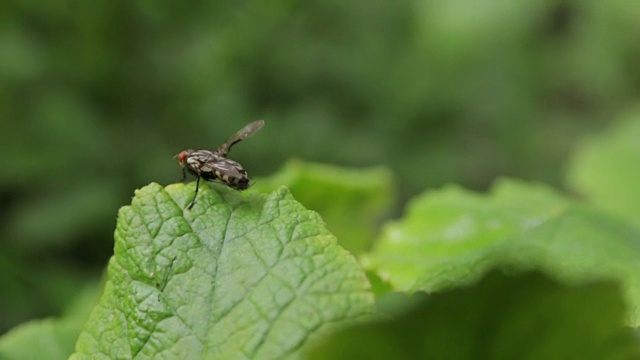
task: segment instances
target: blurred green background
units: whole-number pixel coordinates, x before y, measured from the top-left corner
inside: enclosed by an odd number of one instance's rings
[[[119,0],[67,1],[8,0],[0,3],[0,145],[3,154],[0,181],[0,333],[27,319],[59,313],[71,296],[87,282],[98,279],[111,253],[117,208],[129,203],[133,190],[153,181],[165,185],[180,180],[180,169],[173,156],[184,148],[214,148],[248,122],[263,117],[268,123],[259,134],[233,149],[231,157],[241,162],[253,176],[269,176],[291,157],[346,166],[386,165],[393,170],[402,201],[424,189],[451,182],[482,191],[499,175],[543,181],[561,188],[565,163],[580,138],[608,127],[618,115],[637,103],[640,91],[640,2],[624,0],[554,0],[532,1],[494,0],[445,0],[205,1]]]

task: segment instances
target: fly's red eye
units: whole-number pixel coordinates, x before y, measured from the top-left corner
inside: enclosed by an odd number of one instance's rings
[[[182,151],[178,156],[179,163],[183,164],[185,161],[186,155],[186,151]]]

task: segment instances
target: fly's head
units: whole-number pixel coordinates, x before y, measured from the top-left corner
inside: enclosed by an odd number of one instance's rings
[[[189,149],[187,150],[185,150],[176,155],[177,160],[178,158],[179,164],[183,167],[185,167],[187,159],[194,151],[195,150]]]

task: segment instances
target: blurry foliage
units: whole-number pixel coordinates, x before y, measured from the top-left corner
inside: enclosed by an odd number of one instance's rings
[[[269,192],[277,189],[281,186],[287,186],[294,197],[308,208],[320,213],[328,228],[340,241],[340,245],[354,254],[358,254],[370,248],[377,234],[376,230],[379,224],[392,206],[394,198],[393,179],[391,172],[387,168],[381,167],[362,169],[351,169],[292,160],[288,162],[275,174],[270,177],[257,179],[253,189],[263,192]]]
[[[264,130],[231,153],[253,176],[270,174],[290,157],[347,165],[386,165],[397,174],[397,186],[402,200],[428,187],[454,182],[476,189],[486,188],[497,174],[561,184],[561,164],[579,136],[601,128],[630,102],[638,101],[640,76],[640,43],[634,35],[640,33],[640,3],[623,0],[519,2],[491,0],[480,3],[468,0],[298,2],[285,0],[231,2],[197,1],[192,2],[100,0],[90,2],[11,0],[0,3],[0,145],[3,154],[0,177],[0,267],[1,271],[0,332],[27,318],[56,313],[73,294],[73,286],[97,275],[112,251],[116,209],[129,201],[134,189],[153,181],[167,184],[178,180],[181,172],[172,156],[184,148],[213,148],[247,122],[261,117],[268,121]]]
[[[619,124],[606,133],[586,140],[577,150],[568,173],[568,181],[570,186],[591,202],[633,224],[640,227],[640,109],[636,108],[621,117]]]
[[[16,360],[20,359],[29,360],[33,359],[64,360],[72,353],[79,334],[91,311],[95,307],[102,292],[97,282],[90,282],[82,288],[76,288],[77,292],[64,307],[63,316],[59,318],[50,317],[45,319],[31,320],[12,329],[0,339],[0,358]]]
[[[627,301],[631,306],[627,322],[634,326],[640,325],[640,231],[629,224],[612,219],[610,215],[570,200],[546,186],[504,179],[496,183],[488,195],[474,193],[454,186],[428,191],[410,201],[405,213],[400,220],[387,222],[372,252],[362,256],[362,262],[369,270],[374,271],[396,291],[419,291],[436,292],[475,281],[493,267],[505,264],[514,269],[541,269],[570,284],[581,283],[594,279],[615,279],[622,285]],[[635,191],[634,187],[628,187],[629,192]]]
[[[590,359],[597,360],[612,359],[628,360],[640,358],[637,336],[631,329],[623,327],[625,305],[619,290],[615,284],[604,282],[586,284],[576,287],[567,287],[557,283],[538,273],[521,274],[517,277],[508,277],[494,270],[473,287],[457,289],[434,295],[426,299],[412,299],[408,310],[393,319],[356,325],[323,340],[309,350],[307,359],[368,359],[372,360],[403,359],[449,359],[453,360],[492,359],[498,360],[523,359]]]

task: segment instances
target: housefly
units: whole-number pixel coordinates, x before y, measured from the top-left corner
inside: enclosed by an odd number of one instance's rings
[[[214,151],[204,150],[194,150],[190,149],[180,152],[177,156],[179,162],[182,167],[182,180],[186,180],[186,173],[189,172],[196,177],[196,188],[194,196],[187,208],[191,209],[195,203],[199,187],[199,183],[201,178],[207,181],[219,181],[234,189],[241,190],[247,189],[250,185],[246,170],[237,162],[229,159],[226,157],[232,146],[252,135],[262,128],[264,124],[264,120],[257,120],[245,126],[236,133]]]

